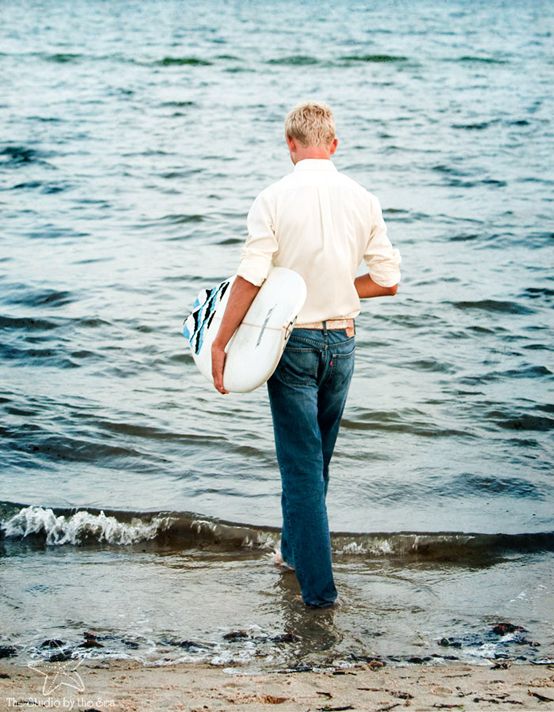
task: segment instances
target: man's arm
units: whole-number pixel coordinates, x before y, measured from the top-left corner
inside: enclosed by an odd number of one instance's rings
[[[373,281],[369,274],[366,275],[360,276],[355,279],[354,284],[359,297],[362,298],[368,298],[380,296],[395,295],[397,291],[398,283],[390,287],[385,287],[380,285]]]
[[[222,394],[228,393],[223,384],[223,375],[226,356],[225,349],[229,341],[243,320],[251,304],[270,271],[274,253],[279,249],[274,230],[273,208],[270,191],[266,189],[259,194],[250,209],[247,218],[248,236],[241,252],[241,260],[229,296],[227,306],[219,329],[212,346],[212,375],[215,388]]]
[[[212,375],[215,387],[222,395],[229,392],[223,387],[223,375],[226,356],[225,349],[229,341],[244,318],[261,286],[256,286],[242,277],[237,275],[230,290],[228,301],[220,327],[211,347],[212,365]]]
[[[401,276],[400,270],[401,256],[398,249],[394,248],[388,236],[387,227],[384,220],[380,203],[376,196],[370,193],[370,202],[372,227],[364,255],[364,260],[370,274],[359,277],[355,280],[356,289],[360,298],[366,298],[396,294],[397,289]]]

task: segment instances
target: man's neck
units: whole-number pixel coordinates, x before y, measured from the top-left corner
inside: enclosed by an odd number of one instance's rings
[[[322,147],[298,147],[294,157],[295,158],[294,162],[295,164],[302,160],[307,159],[325,159],[329,160],[331,158],[331,154],[328,148]]]

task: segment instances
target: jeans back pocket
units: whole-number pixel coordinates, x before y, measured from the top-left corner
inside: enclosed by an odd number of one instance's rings
[[[299,347],[288,343],[284,351],[275,373],[281,380],[290,385],[307,385],[314,382],[317,377],[319,361],[319,353],[315,349],[308,347]]]

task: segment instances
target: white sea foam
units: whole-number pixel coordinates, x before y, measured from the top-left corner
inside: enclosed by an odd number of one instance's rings
[[[358,542],[356,541],[352,541],[346,544],[337,551],[338,554],[351,555],[358,555],[369,554],[378,555],[389,554],[393,552],[393,548],[390,541],[385,538],[372,541],[367,540]]]
[[[218,524],[212,521],[199,519],[194,519],[191,526],[195,529],[198,534],[200,534],[206,531],[213,533],[215,532]]]
[[[103,511],[96,515],[83,509],[69,516],[55,514],[52,509],[38,506],[30,506],[24,508],[1,525],[5,537],[22,538],[32,535],[45,535],[47,545],[79,544],[88,539],[119,545],[127,545],[155,538],[160,529],[165,527],[168,517],[156,517],[147,523],[135,517],[129,522],[121,522],[112,516],[106,516]]]
[[[246,548],[272,550],[275,546],[277,541],[276,537],[269,533],[260,533],[253,537],[249,535],[243,539],[242,546]]]

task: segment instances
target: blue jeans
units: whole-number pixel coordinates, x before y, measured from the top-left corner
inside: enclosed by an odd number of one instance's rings
[[[295,569],[304,602],[312,607],[324,607],[332,605],[337,596],[332,569],[331,544],[326,505],[330,461],[333,453],[354,368],[355,336],[347,336],[346,330],[306,329],[297,328],[293,330],[277,368],[267,384],[272,415],[277,457],[281,474],[282,486],[281,502],[283,519],[281,550],[284,561]]]

